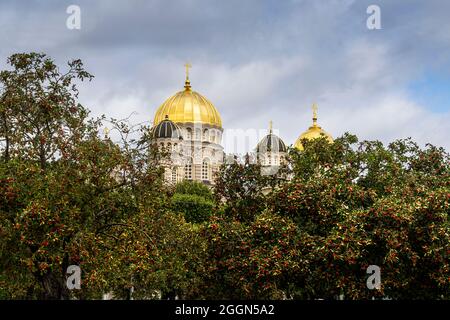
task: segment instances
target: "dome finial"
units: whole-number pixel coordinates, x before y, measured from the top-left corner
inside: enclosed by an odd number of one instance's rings
[[[312,107],[313,113],[313,126],[317,126],[317,112],[318,108],[316,103],[313,103]]]
[[[185,89],[190,90],[191,87],[189,77],[189,68],[192,68],[192,65],[188,62],[186,62],[184,66],[185,66],[186,70],[186,76],[185,85]]]
[[[269,133],[272,134],[272,133],[273,129],[272,131],[273,123],[271,119],[269,122]]]

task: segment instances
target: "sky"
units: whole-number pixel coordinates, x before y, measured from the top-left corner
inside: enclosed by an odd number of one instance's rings
[[[124,118],[132,114],[131,120],[136,123],[147,121],[150,126],[155,112],[167,98],[183,88],[185,74],[184,63],[191,62],[190,78],[193,89],[208,98],[220,112],[225,132],[253,129],[265,132],[271,119],[275,130],[288,146],[311,125],[311,104],[317,102],[319,124],[335,138],[349,131],[361,139],[376,140],[388,143],[397,139],[411,137],[422,146],[427,143],[450,149],[450,1],[436,0],[321,0],[226,0],[142,0],[112,1],[106,0],[66,1],[62,0],[26,1],[0,0],[0,69],[7,69],[6,58],[13,53],[34,51],[46,53],[62,66],[69,60],[81,58],[87,70],[96,77],[90,82],[80,85],[80,102],[92,111],[93,116],[104,114],[109,117]],[[370,30],[367,26],[367,7],[374,4],[380,7],[381,29]],[[71,4],[80,7],[80,29],[69,29],[65,23],[70,16],[66,11]],[[245,152],[246,145],[239,151],[229,144],[225,146],[225,152]]]

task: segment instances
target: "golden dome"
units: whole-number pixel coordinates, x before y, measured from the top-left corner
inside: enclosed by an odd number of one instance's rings
[[[178,92],[168,99],[160,106],[156,112],[153,125],[156,126],[168,116],[170,120],[176,123],[200,123],[222,128],[222,124],[220,115],[212,103],[202,95],[192,90],[191,88],[188,71],[190,65],[186,63],[186,77],[185,86],[183,91]]]
[[[294,145],[297,149],[302,150],[304,149],[302,144],[301,143],[301,139],[306,139],[310,140],[322,137],[325,137],[328,142],[332,143],[333,139],[331,135],[324,130],[319,126],[317,124],[317,107],[315,103],[313,106],[313,125],[306,131],[299,136]]]

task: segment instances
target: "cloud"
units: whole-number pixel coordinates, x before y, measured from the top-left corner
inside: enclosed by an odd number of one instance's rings
[[[70,58],[81,58],[96,77],[91,83],[82,85],[80,99],[96,116],[103,113],[120,119],[135,111],[135,122],[151,121],[156,108],[168,97],[182,89],[184,78],[183,64],[188,60],[192,63],[191,80],[193,87],[212,101],[222,114],[224,128],[233,129],[266,129],[270,119],[287,144],[291,144],[311,123],[311,104],[316,101],[319,106],[319,123],[335,137],[349,131],[365,139],[378,139],[384,142],[411,136],[422,144],[428,142],[450,149],[449,103],[438,110],[409,92],[411,83],[418,84],[425,74],[450,75],[450,21],[447,15],[450,5],[441,1],[376,1],[381,8],[382,29],[371,31],[366,28],[366,9],[373,1],[274,1],[225,1],[183,0],[168,2],[160,0],[116,2],[106,1],[76,1],[82,11],[82,28],[78,32],[65,27],[66,9],[73,1],[29,1],[28,2],[4,1],[0,2],[0,67],[4,67],[7,56],[15,52],[43,50],[62,64]],[[433,86],[433,81],[427,80],[423,86]]]

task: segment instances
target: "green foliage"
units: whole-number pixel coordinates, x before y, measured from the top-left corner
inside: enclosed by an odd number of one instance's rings
[[[213,192],[201,183],[185,181],[173,188],[163,183],[161,161],[166,155],[149,143],[149,128],[131,126],[125,122],[112,119],[109,123],[122,139],[119,143],[98,134],[106,118],[90,119],[88,110],[77,103],[76,82],[92,78],[78,59],[70,62],[63,73],[44,53],[15,54],[8,59],[11,69],[0,73],[0,299],[99,299],[105,293],[112,293],[115,298],[130,298],[130,289],[134,287],[134,298],[149,298],[280,299],[333,299],[342,294],[347,299],[365,299],[389,297],[396,299],[450,299],[450,156],[444,149],[429,145],[422,148],[409,139],[396,141],[386,146],[378,141],[359,141],[354,135],[346,134],[331,144],[322,139],[304,141],[305,151],[289,150],[288,164],[273,175],[264,175],[259,164],[251,164],[248,158],[242,163],[225,164],[218,173]],[[82,290],[68,292],[65,285],[66,269],[73,263],[82,268]],[[380,291],[366,288],[367,266],[380,265],[382,282]],[[129,137],[139,135],[137,141]]]
[[[85,279],[87,288],[96,292],[112,292],[115,298],[129,299],[130,288],[134,288],[133,297],[137,299],[155,299],[159,297],[173,297],[177,295],[181,297],[197,294],[199,274],[203,272],[204,255],[206,244],[203,238],[199,236],[198,230],[191,224],[186,222],[181,215],[167,212],[158,212],[145,208],[141,208],[138,213],[119,222],[108,226],[108,232],[89,236],[84,239],[87,243],[86,255],[83,260],[86,267],[93,270]],[[105,246],[115,245],[111,250],[105,250]],[[101,264],[106,267],[98,268]]]
[[[81,60],[69,62],[67,71],[60,73],[59,69],[45,54],[15,54],[8,60],[14,70],[1,72],[0,115],[5,120],[0,127],[0,200],[1,237],[0,268],[1,294],[10,298],[68,299],[76,292],[68,292],[65,281],[67,267],[72,264],[83,265],[84,259],[89,253],[83,240],[97,234],[107,233],[108,226],[138,213],[138,201],[152,207],[164,200],[157,166],[149,163],[147,152],[141,152],[136,148],[130,149],[129,143],[115,144],[107,137],[101,138],[97,135],[103,119],[94,120],[86,118],[89,112],[76,102],[77,91],[74,81],[92,77],[83,70]],[[127,126],[113,121],[113,125],[122,135],[131,131]],[[100,265],[82,268],[85,276],[106,266]],[[87,290],[82,297],[98,297],[101,293]],[[159,201],[154,201],[157,192]]]
[[[201,196],[194,194],[185,194],[175,193],[171,199],[171,209],[175,212],[181,213],[185,216],[186,221],[196,223],[201,223],[208,220],[212,213],[214,206],[213,201],[207,199]]]
[[[211,191],[209,187],[208,187],[204,184],[200,182],[188,180],[184,180],[184,181],[177,183],[175,187],[175,192],[176,194],[180,194],[195,195],[203,198],[207,200],[213,200],[213,196]]]
[[[290,276],[301,271],[301,267],[297,262],[299,258],[299,253],[297,243],[297,236],[295,224],[289,219],[268,213],[264,213],[256,217],[250,224],[234,220],[218,218],[210,222],[204,232],[208,244],[207,269],[203,275],[203,283],[200,297],[211,299],[281,299],[286,295],[282,290],[288,286]]]
[[[173,212],[182,214],[188,222],[197,223],[208,221],[213,212],[214,206],[213,196],[210,189],[201,182],[186,180],[179,183],[175,187],[175,192],[170,200],[170,207]]]
[[[304,239],[302,257],[308,261],[307,271],[292,278],[291,291],[295,298],[334,298],[341,294],[350,299],[368,299],[372,297],[386,297],[405,299],[432,299],[449,298],[450,279],[448,250],[450,246],[449,209],[449,155],[442,149],[430,146],[423,150],[409,140],[399,140],[385,147],[379,142],[365,141],[356,146],[357,140],[352,136],[347,135],[328,146],[319,140],[310,142],[310,148],[301,153],[294,151],[291,158],[295,174],[293,180],[281,188],[271,200],[273,210],[278,214],[292,218],[298,224],[298,231]],[[380,266],[382,273],[382,289],[373,291],[367,289],[365,283],[367,266],[373,264]]]
[[[286,181],[285,168],[283,168],[273,175],[263,175],[261,165],[251,163],[248,154],[243,163],[236,162],[229,164],[224,164],[215,179],[214,194],[216,198],[216,202],[224,204],[222,210],[225,215],[241,221],[250,221],[265,210],[267,206],[267,196],[282,183]]]

